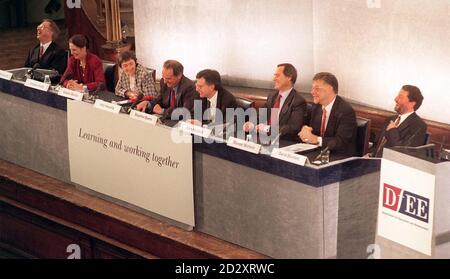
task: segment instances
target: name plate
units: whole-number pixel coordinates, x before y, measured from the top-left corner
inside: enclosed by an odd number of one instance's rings
[[[274,148],[271,154],[271,157],[285,161],[295,164],[303,166],[305,165],[307,158],[306,156],[301,155],[291,152],[282,150],[278,148]]]
[[[234,148],[246,151],[251,153],[258,154],[260,154],[259,153],[261,149],[261,145],[250,141],[247,141],[233,137],[230,137],[228,140],[227,145]]]
[[[10,81],[8,80],[12,80],[11,79],[13,75],[12,73],[6,71],[0,70],[0,78]]]
[[[130,117],[133,119],[134,119],[146,122],[152,125],[156,125],[157,123],[158,117],[145,113],[136,110],[132,110],[130,113]]]
[[[209,137],[212,131],[211,129],[201,127],[201,126],[194,125],[190,123],[186,122],[181,122],[179,128],[185,132],[206,138]]]
[[[25,86],[28,87],[42,91],[47,92],[50,86],[50,84],[48,84],[34,80],[30,78],[28,78],[25,83]]]
[[[71,90],[66,88],[62,88],[58,91],[58,95],[71,99],[79,101],[82,101],[83,97],[83,93],[76,91]]]
[[[94,106],[95,108],[110,112],[115,114],[119,114],[120,110],[121,110],[121,106],[107,102],[103,101],[104,100],[97,99],[94,104]]]

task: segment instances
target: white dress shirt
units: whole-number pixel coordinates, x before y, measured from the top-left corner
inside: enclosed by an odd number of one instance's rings
[[[212,122],[216,121],[215,120],[216,111],[217,105],[218,91],[216,90],[211,98],[208,98],[208,100],[210,103],[210,117]]]
[[[336,99],[336,96],[332,101],[331,103],[324,107],[321,109],[326,111],[325,130],[326,132],[326,130],[330,116],[331,111]],[[318,139],[318,145],[321,146],[322,146],[322,137],[319,136]]]
[[[45,44],[42,44],[41,42],[40,47],[43,47],[43,53],[44,55],[46,51],[52,42],[52,41],[49,42]]]

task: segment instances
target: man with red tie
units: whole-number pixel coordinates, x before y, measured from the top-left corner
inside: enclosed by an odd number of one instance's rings
[[[174,60],[168,60],[163,64],[162,77],[160,81],[160,95],[152,101],[144,101],[138,104],[137,109],[140,111],[145,111],[148,113],[153,113],[163,115],[163,118],[171,118],[172,112],[177,108],[183,107],[190,111],[193,111],[194,103],[195,85],[193,81],[183,75],[184,66],[179,62]]]
[[[271,127],[275,126],[279,127],[279,133],[285,138],[296,138],[297,133],[304,124],[306,112],[306,100],[293,88],[297,78],[297,70],[291,63],[278,64],[274,76],[274,87],[277,91],[272,93],[267,97],[267,101],[263,107],[267,109],[267,121],[264,123],[259,123],[255,128],[255,124],[251,122],[246,122],[243,127],[246,132],[251,132],[254,128],[258,132],[268,132]]]
[[[417,109],[421,106],[423,99],[420,89],[418,87],[410,85],[404,85],[395,99],[395,110],[397,114],[387,118],[383,126],[377,145],[372,154],[373,157],[381,157],[383,148],[385,147],[404,146],[419,146],[425,144],[425,140],[427,127],[426,123],[416,114]]]
[[[37,63],[39,64],[39,68],[44,69],[52,69],[57,70],[59,74],[63,74],[66,69],[68,57],[66,51],[60,47],[54,42],[60,33],[60,30],[54,21],[49,19],[44,19],[41,24],[37,28],[37,34],[36,36],[39,41],[39,43],[29,51],[26,61],[24,66],[31,68]]]
[[[323,72],[315,75],[313,79],[312,90],[311,92],[315,106],[312,108],[310,126],[303,126],[298,135],[303,142],[311,144],[316,144],[324,148],[329,147],[336,158],[345,157],[350,157],[356,155],[356,130],[357,128],[355,112],[349,103],[348,103],[338,95],[338,82],[336,77],[330,73]]]

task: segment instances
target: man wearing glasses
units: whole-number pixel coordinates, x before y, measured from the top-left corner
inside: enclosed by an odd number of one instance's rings
[[[315,75],[313,79],[312,91],[311,92],[313,98],[314,106],[311,113],[311,120],[309,126],[305,125],[298,134],[299,138],[305,143],[316,144],[324,148],[328,147],[332,153],[345,157],[350,157],[356,155],[356,132],[357,128],[355,112],[349,103],[337,95],[338,93],[338,82],[336,77],[330,73],[323,72]]]
[[[29,51],[28,56],[25,63],[25,67],[31,68],[37,63],[39,64],[39,68],[44,69],[51,69],[55,70],[59,72],[59,74],[63,74],[66,68],[67,64],[67,53],[54,42],[60,33],[60,30],[54,21],[49,19],[44,19],[41,24],[37,28],[37,39],[39,40],[39,44],[38,44]]]

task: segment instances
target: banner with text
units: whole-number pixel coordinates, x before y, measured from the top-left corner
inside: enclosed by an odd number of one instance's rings
[[[380,184],[378,215],[378,235],[427,255],[431,255],[432,251],[433,221],[434,213],[435,181],[435,176],[431,174],[388,160],[383,159],[381,167]]]
[[[71,178],[73,182],[95,191],[109,196],[188,225],[194,226],[193,170],[192,159],[192,139],[190,135],[175,133],[183,139],[172,140],[171,128],[163,126],[154,126],[131,118],[127,115],[115,114],[97,109],[90,104],[68,100],[67,112],[70,167]]]

